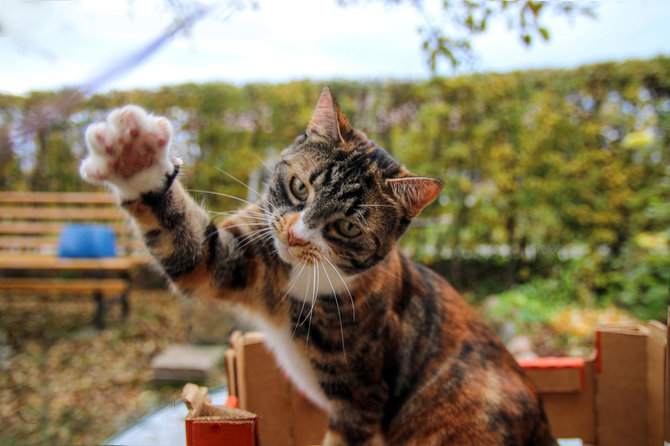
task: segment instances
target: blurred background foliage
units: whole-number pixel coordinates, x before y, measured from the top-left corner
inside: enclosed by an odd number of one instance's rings
[[[666,320],[670,251],[670,57],[647,60],[597,64],[571,69],[479,74],[417,82],[337,80],[330,82],[347,117],[417,174],[440,177],[447,184],[439,198],[424,211],[403,240],[403,246],[416,260],[432,265],[476,303],[493,293],[511,309],[521,302],[542,309],[536,318],[577,307],[604,307],[614,303],[641,318]],[[175,129],[173,148],[186,162],[182,179],[188,188],[250,198],[248,189],[221,172],[220,168],[257,188],[264,159],[271,159],[304,131],[324,83],[296,81],[283,84],[186,84],[151,90],[119,91],[72,101],[72,92],[34,92],[26,97],[0,96],[0,189],[81,191],[91,189],[78,178],[78,164],[84,152],[83,131],[90,122],[103,120],[111,108],[134,102],[171,119]],[[225,210],[239,206],[234,199],[196,192],[210,210]]]

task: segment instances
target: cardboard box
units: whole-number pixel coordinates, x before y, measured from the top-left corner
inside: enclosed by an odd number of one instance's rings
[[[535,385],[542,398],[544,407],[554,434],[562,438],[580,438],[585,444],[597,444],[596,436],[595,377],[595,360],[586,361],[580,358],[540,358],[535,360],[519,361]]]
[[[667,389],[668,383],[666,376],[667,336],[667,328],[654,320],[648,327],[649,331],[647,341],[647,369],[648,427],[649,446],[662,444],[665,437],[664,433],[666,420],[670,417],[670,412],[665,412],[664,400]]]
[[[598,390],[596,400],[598,415],[598,444],[615,446],[622,445],[659,445],[663,443],[664,425],[665,361],[667,336],[665,327],[658,323],[653,322],[646,326],[636,325],[606,325],[599,327],[596,334],[597,352],[597,380]]]
[[[670,374],[666,366],[667,358],[668,329],[660,323],[653,322],[647,325],[625,324],[599,326],[595,335],[597,351],[596,357],[588,360],[573,358],[544,358],[534,361],[521,362],[538,389],[554,433],[559,438],[579,438],[586,444],[605,446],[631,445],[658,446],[670,435],[670,396]],[[239,397],[240,407],[258,414],[260,421],[260,440],[263,444],[282,445],[319,444],[327,427],[327,415],[303,397],[286,378],[262,343],[263,335],[259,333],[242,334],[238,332],[231,337],[231,353],[226,355],[230,393]]]
[[[259,435],[261,443],[265,445],[282,446],[317,444],[321,442],[327,428],[328,417],[324,412],[309,401],[293,386],[276,363],[272,355],[263,344],[263,333],[251,332],[244,335],[236,331],[231,337],[231,349],[235,354],[226,356],[227,370],[235,369],[233,373],[229,373],[228,389],[229,393],[238,397],[240,408],[257,414],[260,420]]]

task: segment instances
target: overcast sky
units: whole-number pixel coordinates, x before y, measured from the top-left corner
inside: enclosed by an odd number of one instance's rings
[[[418,14],[409,7],[388,6],[381,2],[363,3],[345,8],[336,6],[336,0],[258,0],[258,10],[245,9],[227,18],[224,10],[197,23],[188,35],[179,34],[141,64],[98,86],[99,91],[166,85],[191,81],[224,81],[238,83],[257,81],[277,82],[295,79],[370,78],[425,78],[429,76],[417,29],[422,22]],[[165,0],[116,0],[28,1],[0,0],[0,93],[22,94],[31,91],[83,85],[160,35],[175,17],[161,8]],[[614,1],[595,2],[598,18],[579,17],[574,20],[549,15],[544,19],[551,33],[550,43],[538,42],[530,49],[521,46],[517,35],[508,32],[504,23],[495,24],[487,34],[476,38],[474,44],[478,60],[473,69],[479,71],[507,71],[515,69],[550,67],[573,67],[584,63],[652,57],[661,54],[670,55],[670,0]]]

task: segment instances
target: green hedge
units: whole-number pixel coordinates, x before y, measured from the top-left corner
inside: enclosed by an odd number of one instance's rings
[[[450,261],[449,274],[463,274],[459,261],[476,258],[508,268],[500,289],[531,280],[534,289],[556,276],[556,268],[532,268],[535,258],[574,273],[575,289],[587,289],[579,294],[556,286],[546,288],[556,298],[593,304],[613,301],[644,317],[665,318],[670,240],[670,57],[661,57],[649,60],[591,65],[571,70],[537,70],[502,74],[490,73],[420,82],[339,80],[331,82],[340,104],[350,119],[416,173],[441,178],[446,184],[443,194],[422,215],[422,225],[411,229],[403,244],[417,258],[427,262]],[[136,90],[91,97],[69,108],[61,93],[34,93],[25,98],[0,97],[0,188],[9,189],[79,190],[87,188],[77,177],[77,165],[82,152],[82,131],[89,122],[103,118],[109,109],[132,101],[171,118],[176,127],[176,149],[187,161],[185,180],[188,187],[247,197],[247,190],[224,174],[218,168],[246,181],[263,159],[277,153],[305,129],[323,84],[305,80],[282,84],[252,84],[239,87],[225,84],[186,84],[149,91]],[[236,206],[236,202],[208,195],[207,202],[211,210]],[[45,116],[50,125],[22,138],[24,128]]]

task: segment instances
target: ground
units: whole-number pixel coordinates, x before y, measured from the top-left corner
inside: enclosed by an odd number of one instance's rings
[[[169,344],[186,342],[224,343],[232,326],[229,314],[220,303],[188,300],[160,290],[138,290],[131,293],[131,314],[125,323],[120,321],[116,311],[110,311],[107,328],[98,331],[91,324],[94,306],[90,299],[67,300],[34,296],[12,297],[3,296],[0,300],[0,368],[0,443],[4,445],[23,444],[100,444],[117,432],[163,404],[179,400],[182,385],[157,385],[152,382],[151,359]],[[212,386],[225,384],[225,377],[221,373],[205,384]]]
[[[130,294],[131,312],[125,323],[120,320],[117,307],[109,311],[107,329],[96,330],[91,323],[95,307],[91,299],[30,296],[0,296],[0,443],[4,445],[25,444],[98,444],[162,405],[179,400],[182,384],[160,386],[152,383],[151,359],[170,344],[190,342],[223,345],[233,325],[228,309],[222,303],[182,298],[162,289],[137,289]],[[552,323],[512,324],[513,316],[502,317],[494,310],[502,304],[490,298],[479,310],[509,344],[510,350],[519,349],[521,354],[534,353],[544,356],[569,354],[587,357],[593,352],[593,328],[598,320],[620,320],[621,314],[582,309],[560,312],[551,317]],[[226,379],[221,373],[205,384],[212,386],[224,384]]]

